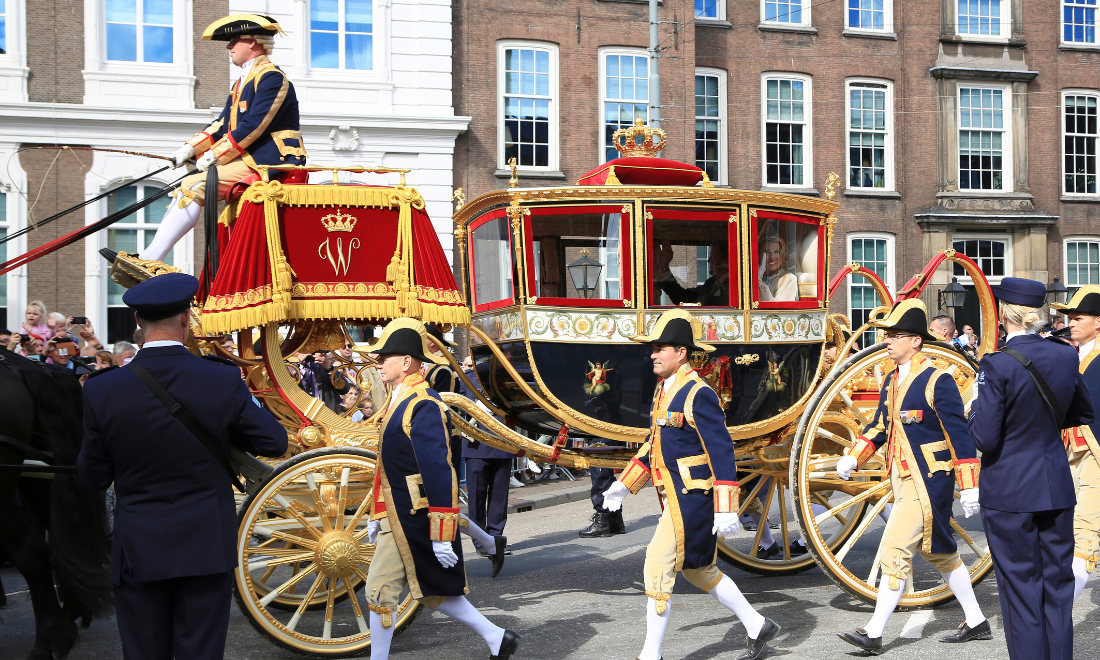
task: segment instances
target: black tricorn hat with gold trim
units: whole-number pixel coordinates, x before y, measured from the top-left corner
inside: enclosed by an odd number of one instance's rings
[[[921,336],[925,341],[943,341],[943,338],[930,333],[926,305],[920,300],[915,298],[897,302],[886,317],[869,325],[873,327]]]
[[[390,354],[407,355],[423,362],[429,362],[437,364],[447,364],[446,358],[433,355],[427,346],[427,333],[424,325],[421,321],[410,318],[397,318],[390,322],[385,328],[377,343],[372,346],[371,355],[385,355]]]
[[[441,350],[447,348],[457,348],[457,344],[446,339],[441,328],[436,324],[426,324],[426,330],[429,339],[437,345]]]
[[[661,315],[650,333],[643,335],[637,335],[630,337],[632,341],[651,344],[668,344],[676,346],[686,346],[689,350],[711,352],[715,350],[715,346],[698,341],[702,331],[701,324],[693,318],[691,314],[681,309],[671,309]]]
[[[1100,316],[1100,285],[1086,285],[1077,290],[1071,299],[1067,304],[1062,304],[1054,303],[1050,304],[1050,308],[1065,314],[1083,314],[1095,316]]]
[[[203,40],[228,41],[236,37],[265,35],[270,36],[283,33],[278,23],[270,16],[255,14],[236,14],[215,21],[206,28],[202,36]]]

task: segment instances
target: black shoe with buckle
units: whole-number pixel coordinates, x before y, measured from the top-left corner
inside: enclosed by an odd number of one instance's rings
[[[978,640],[992,640],[991,629],[987,619],[972,628],[963,622],[955,632],[941,639],[942,642],[949,643],[960,643]]]
[[[862,628],[856,628],[854,632],[850,632],[838,633],[838,636],[843,640],[859,648],[872,655],[879,655],[883,652],[882,643],[882,637],[872,638],[867,635],[867,631]]]
[[[492,564],[491,577],[496,578],[503,567],[507,543],[507,538],[503,535],[494,537],[495,545],[495,553],[487,555]]]
[[[807,553],[807,547],[801,543],[797,540],[790,542],[789,548],[790,550],[790,554],[791,558],[804,555]]]
[[[608,519],[610,531],[612,535],[624,534],[626,533],[624,521],[622,515],[622,509],[620,509],[607,515]]]
[[[505,630],[503,639],[497,654],[489,656],[489,660],[507,660],[515,653],[521,639],[521,636],[510,630]]]
[[[578,533],[581,538],[588,538],[607,537],[612,535],[609,518],[609,514],[603,511],[598,510],[593,513],[592,522],[589,526]]]
[[[766,618],[756,638],[746,638],[747,651],[739,656],[738,660],[756,660],[762,657],[768,642],[774,638],[779,633],[781,629],[779,625],[769,618]]]
[[[782,551],[781,546],[775,541],[768,549],[758,545],[757,552],[757,559],[764,560],[769,560],[778,556],[782,559]]]

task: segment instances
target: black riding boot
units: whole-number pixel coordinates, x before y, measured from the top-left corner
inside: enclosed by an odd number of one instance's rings
[[[592,522],[588,527],[578,533],[581,538],[586,538],[607,537],[613,534],[610,523],[610,514],[600,510],[593,512]]]
[[[621,507],[620,509],[607,515],[611,534],[626,534],[625,525],[622,515]]]

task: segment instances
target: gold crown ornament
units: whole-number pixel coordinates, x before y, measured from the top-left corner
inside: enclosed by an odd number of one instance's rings
[[[624,157],[642,156],[647,157],[656,157],[663,147],[667,136],[666,132],[659,128],[651,128],[644,123],[639,114],[633,126],[615,131],[612,137],[613,146]]]
[[[343,214],[339,208],[337,213],[327,215],[321,218],[321,222],[329,232],[351,232],[354,228],[357,222],[357,218],[350,214]]]

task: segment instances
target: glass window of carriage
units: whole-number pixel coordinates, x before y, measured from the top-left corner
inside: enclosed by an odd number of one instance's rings
[[[476,220],[470,225],[471,247],[471,268],[470,277],[473,301],[475,311],[483,311],[508,306],[514,303],[512,252],[510,223],[503,209]]]
[[[730,211],[714,212],[650,209],[654,218],[648,221],[649,280],[648,293],[651,306],[699,305],[709,307],[737,307],[739,303],[737,271],[736,218]]]
[[[761,211],[753,218],[750,234],[753,238],[751,251],[752,259],[751,273],[757,284],[753,289],[754,307],[765,308],[814,308],[822,306],[822,285],[824,260],[822,230],[816,218]]]
[[[528,296],[535,298],[536,304],[623,308],[631,299],[629,240],[629,214],[624,214],[620,203],[614,206],[532,208],[528,226]]]

